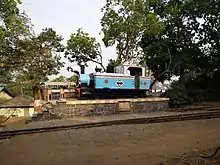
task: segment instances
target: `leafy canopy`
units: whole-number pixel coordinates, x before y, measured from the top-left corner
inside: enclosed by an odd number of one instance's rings
[[[0,85],[6,85],[10,88],[11,87],[22,93],[23,87],[32,86],[37,84],[41,81],[46,81],[48,76],[53,74],[57,74],[59,70],[64,64],[60,61],[61,57],[59,55],[60,52],[64,51],[64,47],[61,43],[62,37],[57,34],[52,28],[44,28],[40,34],[35,34],[31,27],[33,27],[30,20],[26,14],[19,11],[18,6],[21,2],[17,0],[1,0],[0,3]],[[17,90],[19,88],[22,90]]]
[[[53,82],[66,82],[66,77],[62,75],[58,77],[50,81]]]
[[[145,0],[106,0],[106,5],[102,8],[103,16],[101,20],[102,32],[104,35],[103,41],[106,47],[113,46],[115,43],[118,56],[118,60],[123,61],[127,61],[131,60],[135,58],[137,62],[137,57],[142,56],[142,50],[138,43],[140,42],[144,32],[154,35],[160,34],[160,33],[163,28],[163,24],[160,22],[158,20],[155,13],[147,11],[146,4]]]
[[[91,61],[97,64],[101,65],[104,71],[105,69],[102,63],[102,54],[100,43],[98,43],[94,37],[90,37],[88,33],[83,32],[83,30],[82,29],[78,29],[76,33],[71,34],[70,38],[67,42],[66,50],[65,54],[65,58],[66,58],[71,62],[77,62],[78,65],[86,65],[87,67],[87,62]]]
[[[48,79],[47,77],[51,75],[58,74],[61,67],[63,67],[63,63],[61,62],[61,58],[59,54],[59,53],[64,51],[64,46],[60,42],[64,39],[60,36],[51,28],[47,28],[42,30],[40,34],[19,42],[20,46],[20,48],[19,52],[23,52],[20,56],[21,64],[24,60],[23,67],[21,71],[21,72],[27,75],[32,82],[38,83],[41,81],[47,81]]]
[[[114,73],[114,68],[120,65],[122,63],[118,60],[116,60],[110,59],[106,68],[106,72],[109,73]]]
[[[158,80],[162,81],[169,78],[173,75],[180,76],[180,80],[184,82],[185,76],[186,73],[194,69],[195,63],[202,54],[198,44],[196,42],[196,37],[199,23],[195,21],[195,17],[190,17],[187,11],[186,5],[188,1],[176,0],[171,0],[167,1],[161,0],[151,0],[148,4],[148,10],[155,13],[157,16],[163,23],[165,27],[163,31],[160,35],[149,35],[149,32],[144,33],[141,44],[145,54],[142,59],[146,64],[153,72],[154,77],[158,77]],[[163,76],[160,74],[164,72]],[[193,24],[192,22],[196,22]]]
[[[2,85],[6,83],[11,80],[13,75],[12,73],[18,69],[18,65],[14,65],[19,58],[17,55],[18,55],[17,48],[17,42],[22,38],[26,38],[29,34],[30,36],[31,26],[30,22],[28,18],[24,13],[20,13],[18,8],[17,5],[22,2],[15,0],[1,0],[0,3],[0,76],[0,85]]]
[[[172,89],[167,91],[164,96],[169,97],[173,106],[179,106],[182,104],[187,104],[190,102],[204,100],[219,100],[219,95],[220,89],[218,84],[220,83],[220,51],[219,47],[220,35],[220,20],[219,14],[220,10],[219,1],[191,0],[150,0],[148,4],[148,10],[156,14],[159,19],[164,23],[165,27],[162,34],[155,36],[151,36],[146,32],[142,39],[141,46],[143,49],[145,54],[142,59],[148,66],[153,71],[153,75],[160,81],[168,79],[173,75],[179,76],[180,78],[176,84],[172,86]],[[161,73],[168,73],[164,74],[158,78]]]

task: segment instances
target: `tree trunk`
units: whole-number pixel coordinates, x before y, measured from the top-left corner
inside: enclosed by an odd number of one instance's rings
[[[38,98],[37,90],[37,86],[33,86],[32,88],[33,90],[34,100],[37,100]]]
[[[44,100],[44,96],[43,89],[39,86],[41,85],[37,85],[33,86],[33,88],[34,100]]]
[[[20,91],[21,95],[23,95],[23,86],[21,86]]]
[[[181,67],[180,74],[179,82],[181,87],[185,87],[185,77],[184,68]]]

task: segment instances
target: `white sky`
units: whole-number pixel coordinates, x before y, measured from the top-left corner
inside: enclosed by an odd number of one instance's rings
[[[96,37],[97,41],[103,45],[101,39],[102,37],[98,34],[101,30],[100,20],[102,16],[101,9],[105,5],[106,0],[61,0],[63,1],[57,0],[22,0],[22,5],[21,3],[20,9],[25,11],[27,15],[31,18],[36,33],[39,33],[42,29],[47,27],[56,30],[58,34],[62,35],[64,39],[64,44],[68,40],[71,33],[75,33],[78,28],[82,28],[86,32],[90,34],[91,36]],[[115,47],[106,48],[102,46],[103,59],[104,65],[107,65],[108,59],[112,58],[114,59],[117,57]],[[69,77],[73,74],[68,72],[65,66],[60,72],[58,76],[63,75]],[[95,63],[89,63],[90,66],[84,70],[88,73],[94,71]]]

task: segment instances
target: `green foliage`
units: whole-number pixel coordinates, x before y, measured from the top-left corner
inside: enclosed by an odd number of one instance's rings
[[[137,58],[142,55],[142,50],[139,45],[141,39],[144,32],[148,33],[151,35],[156,35],[160,34],[160,33],[163,28],[163,24],[157,19],[156,14],[147,11],[146,4],[145,0],[137,0],[133,1],[129,0],[106,0],[106,5],[101,9],[104,14],[101,20],[102,30],[104,36],[103,41],[106,47],[113,46],[115,43],[119,61],[125,61],[130,60],[134,58]]]
[[[56,78],[50,81],[53,82],[75,82],[76,80],[76,75],[74,75],[68,78],[62,75],[61,76]]]
[[[26,75],[22,74],[20,74],[16,76],[14,81],[11,81],[6,83],[9,90],[11,92],[15,95],[26,95],[33,96],[32,85],[27,78]]]
[[[219,85],[220,81],[219,77],[220,63],[220,51],[219,46],[220,32],[220,16],[219,18],[220,7],[218,1],[192,0],[150,0],[148,4],[148,10],[156,14],[159,19],[164,22],[165,27],[163,31],[160,35],[155,36],[149,35],[147,31],[142,39],[141,46],[145,52],[142,61],[153,71],[153,75],[160,81],[168,79],[173,75],[180,76],[179,85],[174,86],[163,95],[170,96],[172,106],[176,107],[177,106],[188,104],[192,102],[202,101],[219,100]],[[198,20],[203,18],[203,21]],[[162,76],[158,77],[163,72]]]
[[[171,88],[161,95],[163,97],[169,97],[170,99],[170,107],[178,107],[197,102],[208,101],[219,101],[220,97],[219,92],[220,94],[220,86],[219,88],[220,80],[220,72],[214,72],[213,75],[201,74],[196,76],[196,78],[192,79],[186,81],[185,86],[182,86],[178,81],[171,84]]]
[[[219,96],[220,90],[219,84],[220,82],[220,72],[213,72],[213,75],[201,74],[196,77],[196,79],[190,80],[186,82],[186,86],[187,92],[189,97],[193,98],[193,101],[218,101],[220,98],[220,94]]]
[[[110,59],[108,64],[106,68],[106,72],[109,73],[114,73],[114,69],[115,67],[120,65],[121,63],[121,61],[117,59],[117,60]]]
[[[24,14],[26,13],[20,13],[18,7],[16,6],[22,2],[18,0],[1,0],[0,3],[0,18],[1,22],[0,26],[0,39],[5,39],[5,41],[9,41],[9,38],[3,38],[4,37],[13,37],[14,40],[16,40],[18,36],[23,35],[29,34],[30,26],[29,18]],[[11,42],[7,42],[11,44],[13,43]],[[3,42],[2,44],[4,44]],[[10,38],[11,39],[13,38]]]
[[[47,28],[43,29],[41,33],[37,35],[32,31],[32,25],[28,16],[20,12],[17,5],[21,2],[17,0],[2,0],[0,3],[0,85],[6,85],[17,94],[25,94],[27,93],[31,95],[32,91],[32,86],[39,83],[39,82],[48,80],[49,75],[57,74],[60,68],[63,67],[63,63],[59,61],[60,59],[59,53],[64,51],[64,47],[61,43],[62,37],[58,35],[52,28]]]
[[[74,75],[68,78],[62,75],[61,76],[56,78],[50,81],[53,82],[75,82],[76,80],[76,75]]]
[[[3,86],[9,82],[13,81],[12,80],[12,74],[9,69],[5,68],[1,68],[0,66],[0,86]]]
[[[76,75],[74,75],[68,78],[67,79],[68,82],[76,82],[77,78]]]
[[[22,73],[26,75],[27,79],[29,79],[32,83],[36,83],[36,84],[43,81],[47,81],[48,79],[47,77],[51,75],[58,74],[61,67],[63,67],[63,63],[61,62],[61,58],[58,53],[64,51],[64,47],[61,43],[62,39],[62,37],[56,34],[56,33],[53,29],[49,28],[49,29],[46,28],[38,35],[25,40],[22,40],[19,42],[20,48],[19,52],[23,52],[24,53],[20,53],[20,60],[19,62],[23,64],[21,70]]]
[[[13,72],[18,70],[18,65],[15,65],[19,59],[17,49],[17,43],[21,38],[25,38],[30,35],[31,29],[31,25],[29,19],[24,13],[20,13],[18,8],[17,6],[20,1],[12,0],[1,0],[0,3],[0,76],[0,85],[5,85],[6,83],[11,81],[13,76]]]
[[[182,86],[180,85],[178,81],[171,84],[171,88],[161,95],[161,97],[168,97],[170,99],[169,103],[169,107],[172,108],[177,108],[182,106],[187,105],[192,103],[189,97],[188,97],[186,89]]]
[[[141,45],[143,49],[145,54],[142,59],[146,64],[153,72],[154,77],[158,77],[161,73],[167,70],[166,74],[164,74],[157,80],[162,81],[168,79],[173,75],[180,76],[180,83],[184,84],[186,73],[189,70],[195,69],[195,64],[198,59],[202,54],[198,44],[195,41],[197,34],[194,32],[198,30],[198,22],[192,23],[192,20],[188,15],[186,7],[186,1],[175,0],[163,1],[153,1],[153,0],[149,2],[148,9],[155,13],[163,22],[165,26],[162,34],[153,36],[149,35],[147,31],[142,39]]]
[[[33,91],[32,90],[32,86],[44,81],[48,81],[48,76],[55,74],[57,74],[59,70],[63,65],[60,61],[60,57],[57,52],[63,51],[63,45],[60,44],[62,38],[56,34],[56,32],[51,29],[44,29],[40,34],[35,36],[33,35],[28,38],[23,39],[17,41],[16,46],[17,46],[16,51],[14,54],[19,59],[13,58],[10,60],[13,65],[9,65],[9,63],[6,63],[10,66],[6,68],[9,68],[13,66],[17,70],[8,70],[4,73],[9,75],[13,74],[13,77],[9,77],[12,81],[7,81],[10,79],[6,79],[5,82],[10,89],[16,94],[23,94],[32,95]]]
[[[53,82],[63,82],[67,81],[67,78],[65,76],[61,75],[61,76],[56,78],[50,81]]]
[[[104,71],[105,69],[102,63],[102,53],[100,44],[98,43],[94,37],[90,37],[88,33],[83,32],[83,30],[82,29],[78,29],[76,33],[71,34],[70,38],[67,42],[67,45],[65,54],[65,58],[66,58],[71,62],[77,62],[78,65],[86,65],[87,67],[87,62],[91,61],[98,64],[100,64]]]

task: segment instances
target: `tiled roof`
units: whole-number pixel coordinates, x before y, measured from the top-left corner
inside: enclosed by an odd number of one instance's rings
[[[75,85],[75,82],[44,82],[40,84],[44,85],[42,84],[49,85],[62,85],[60,86],[65,85],[63,86],[68,85]]]
[[[0,91],[3,91],[12,97],[14,97],[14,93],[13,95],[8,89],[4,87],[0,87]]]
[[[11,99],[0,105],[0,107],[12,107],[27,106],[33,106],[34,99],[32,97],[25,95],[19,95],[21,96],[17,96]]]

